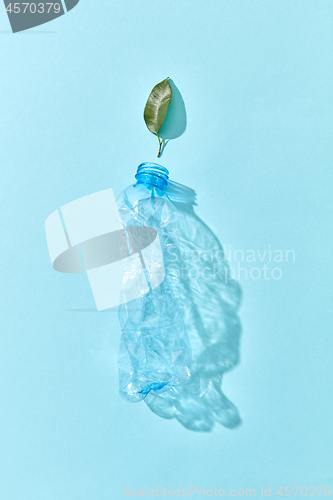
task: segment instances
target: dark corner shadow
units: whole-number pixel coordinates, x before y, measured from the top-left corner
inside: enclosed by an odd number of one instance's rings
[[[168,419],[176,418],[185,428],[196,431],[211,431],[216,422],[228,428],[234,428],[242,423],[237,407],[223,393],[221,387],[224,374],[239,364],[241,327],[238,312],[241,300],[241,288],[237,282],[228,277],[228,264],[224,258],[223,247],[214,233],[194,211],[196,192],[192,189],[171,181],[165,191],[177,209],[180,250],[176,259],[174,252],[172,260],[167,260],[166,273],[182,308],[183,317],[191,344],[193,361],[190,380],[186,383],[157,396],[150,393],[145,400],[148,407],[158,416]]]
[[[177,87],[174,83],[172,79],[168,79],[172,90],[172,99],[164,122],[159,133],[160,137],[166,139],[164,140],[160,156],[162,156],[164,150],[169,141],[175,139],[179,137],[185,132],[187,123],[187,117],[186,113],[185,104],[181,94]]]
[[[26,31],[22,31],[14,33],[12,32],[14,31],[0,31],[0,35],[5,34],[15,35],[19,34],[38,35],[50,34],[57,33],[56,31],[30,31],[24,30]]]

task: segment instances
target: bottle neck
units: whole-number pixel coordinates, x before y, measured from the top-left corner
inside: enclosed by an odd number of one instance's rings
[[[167,169],[155,163],[148,162],[144,162],[139,165],[137,172],[135,176],[137,183],[135,184],[143,184],[149,187],[154,186],[162,190],[167,186],[167,182],[169,177],[169,173]]]

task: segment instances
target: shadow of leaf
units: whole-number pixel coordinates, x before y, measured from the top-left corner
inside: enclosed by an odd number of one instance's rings
[[[161,155],[169,141],[175,139],[179,137],[185,132],[187,124],[187,118],[185,104],[181,94],[177,87],[174,83],[173,80],[169,79],[169,82],[172,89],[172,99],[164,122],[159,133],[160,137],[165,138],[163,145]]]

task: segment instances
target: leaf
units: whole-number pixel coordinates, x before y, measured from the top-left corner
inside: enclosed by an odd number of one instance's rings
[[[147,101],[144,112],[144,119],[147,126],[149,130],[153,133],[158,136],[160,130],[164,121],[171,101],[172,95],[172,91],[171,87],[167,78],[161,82],[156,85],[151,92]]]

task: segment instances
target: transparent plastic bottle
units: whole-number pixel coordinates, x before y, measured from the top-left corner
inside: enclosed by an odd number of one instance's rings
[[[190,375],[191,357],[191,349],[178,302],[166,277],[161,282],[157,287],[153,287],[143,260],[139,250],[141,262],[143,266],[148,287],[139,298],[127,301],[130,296],[128,284],[135,270],[131,269],[127,283],[125,278],[123,286],[123,302],[119,307],[119,319],[122,331],[118,358],[119,386],[120,395],[132,403],[142,400],[150,393],[158,394],[184,383]],[[162,166],[152,163],[143,163],[137,168],[136,183],[123,191],[117,201],[120,217],[125,228],[152,228],[158,235],[163,258],[152,260],[157,274],[162,271],[158,267],[166,267],[170,258],[178,244],[176,211],[172,203],[164,191],[168,178],[168,171]],[[137,236],[136,251],[143,246],[141,237]],[[133,250],[133,245],[129,243],[129,247]],[[172,254],[167,250],[173,248]],[[134,234],[139,235],[139,230]]]
[[[241,325],[238,313],[241,300],[241,289],[238,283],[232,278],[224,249],[216,235],[195,212],[196,194],[192,188],[170,181],[165,191],[175,207],[177,213],[179,245],[181,253],[181,259],[174,255],[172,264],[166,268],[167,277],[180,304],[185,325],[192,349],[192,360],[191,377],[188,383],[159,395],[149,394],[145,401],[148,407],[160,417],[169,419],[175,418],[188,429],[199,431],[211,431],[216,422],[229,428],[235,428],[241,421],[237,407],[226,396],[223,391],[223,378],[227,372],[236,366],[239,361]],[[170,248],[169,254],[174,251]]]

